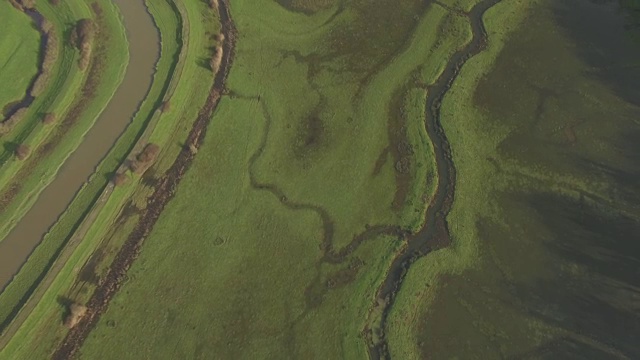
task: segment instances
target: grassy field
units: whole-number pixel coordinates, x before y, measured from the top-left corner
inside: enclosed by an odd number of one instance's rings
[[[441,117],[453,150],[458,175],[454,207],[448,218],[454,239],[453,247],[427,255],[412,266],[393,308],[388,331],[393,358],[407,359],[438,358],[634,358],[640,355],[634,337],[640,323],[632,297],[639,284],[633,268],[640,254],[634,239],[640,226],[640,214],[637,209],[638,189],[631,179],[640,173],[633,159],[637,151],[637,120],[640,110],[637,101],[639,72],[628,64],[638,63],[640,49],[630,44],[615,4],[586,4],[575,1],[551,2],[502,2],[484,16],[490,41],[488,50],[468,61],[445,100]],[[616,54],[603,68],[601,54]],[[557,11],[572,15],[555,22]]]
[[[424,8],[418,1],[398,7],[391,1],[375,11],[357,1],[327,25],[334,8],[319,10],[312,17],[290,12],[272,2],[234,1],[232,11],[240,36],[228,86],[230,92],[217,109],[204,143],[193,164],[129,272],[129,278],[82,348],[81,358],[126,356],[161,358],[203,358],[215,353],[220,358],[366,358],[366,343],[361,334],[378,285],[402,243],[396,234],[398,228],[414,229],[421,223],[434,181],[432,151],[424,127],[425,88],[438,76],[448,56],[471,37],[464,20],[435,5]],[[373,17],[382,23],[374,30],[365,25]],[[404,24],[389,32],[390,24]]]
[[[57,170],[68,156],[81,143],[83,134],[87,132],[104,108],[122,79],[126,63],[127,53],[124,30],[117,10],[111,2],[99,2],[103,10],[102,16],[98,20],[98,24],[102,29],[100,37],[96,40],[97,46],[93,53],[96,60],[80,79],[56,78],[45,93],[30,108],[26,119],[8,137],[3,138],[5,153],[0,155],[4,160],[0,177],[0,197],[3,206],[0,214],[0,239],[4,237],[13,226],[35,201],[38,193],[52,180]],[[96,16],[84,2],[66,2],[53,9],[45,0],[40,5],[45,16],[51,10],[51,18],[61,25],[53,28],[60,32],[61,46],[69,48],[68,42],[62,34],[70,26],[69,17],[73,23],[79,19]],[[17,144],[28,144],[32,149],[33,154],[26,161],[20,161],[11,154]],[[47,126],[41,123],[44,112],[55,112],[59,118],[54,126]],[[70,58],[61,57],[61,67],[68,66],[77,68],[77,55],[69,53]],[[56,100],[52,95],[63,97],[53,108],[42,108],[45,102]],[[58,76],[70,76],[67,72],[61,71]]]
[[[26,92],[28,87],[38,70],[38,65],[40,41],[40,35],[29,17],[13,7],[8,1],[2,1],[0,5],[0,21],[3,25],[5,34],[0,39],[0,56],[3,60],[0,65],[0,83],[5,84],[0,91],[0,109],[22,99]],[[3,109],[0,118],[4,113]]]

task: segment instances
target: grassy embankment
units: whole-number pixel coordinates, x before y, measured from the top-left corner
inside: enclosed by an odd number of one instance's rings
[[[0,22],[4,27],[5,34],[0,39],[0,56],[3,60],[0,65],[0,83],[4,85],[0,91],[0,120],[4,117],[5,108],[22,99],[38,70],[38,66],[40,39],[40,34],[34,27],[30,18],[15,8],[7,1],[2,1],[0,5]]]
[[[526,357],[633,358],[639,354],[635,337],[640,325],[631,289],[638,287],[637,277],[632,276],[640,254],[635,240],[639,224],[637,178],[637,117],[640,111],[632,96],[639,93],[637,63],[640,51],[628,42],[614,4],[504,1],[485,15],[490,42],[488,50],[468,61],[443,104],[442,121],[452,147],[458,177],[454,206],[448,218],[454,240],[452,247],[425,256],[412,266],[394,305],[389,322],[388,336],[394,358],[419,359],[427,357],[494,358]],[[559,24],[555,6],[568,15]]]
[[[197,358],[212,354],[222,358],[366,358],[366,345],[361,333],[379,284],[393,256],[402,247],[394,228],[414,229],[420,224],[434,184],[427,181],[433,169],[430,145],[424,127],[426,88],[440,74],[449,55],[471,38],[466,20],[435,5],[422,9],[422,2],[402,3],[387,1],[374,8],[364,1],[356,2],[328,23],[334,9],[321,10],[311,17],[286,11],[273,2],[234,1],[231,8],[240,36],[229,82],[230,96],[224,99],[213,118],[205,141],[173,200],[165,210],[130,271],[127,281],[82,348],[82,357],[122,357]]]
[[[97,1],[102,10],[102,16],[96,16],[87,3],[80,1],[63,2],[54,7],[47,1],[39,1],[37,5],[38,10],[53,24],[60,48],[58,58],[51,73],[51,79],[45,91],[33,103],[22,121],[7,135],[1,138],[6,145],[0,155],[0,199],[2,203],[0,210],[0,239],[4,238],[9,231],[35,201],[38,194],[54,177],[57,170],[68,156],[81,142],[84,134],[89,130],[112,96],[124,73],[128,51],[126,45],[124,29],[120,21],[120,16],[114,4],[108,1]],[[77,21],[84,18],[92,18],[99,29],[92,45],[91,63],[85,71],[80,71],[78,50],[72,48],[69,42],[69,34]],[[31,148],[31,155],[23,162],[12,155],[17,144],[25,144]],[[42,121],[45,113],[54,113],[57,118],[53,124],[46,125]]]
[[[178,25],[172,10],[164,1],[151,1],[149,6],[157,25],[163,34],[162,51],[163,56],[157,64],[152,87],[147,97],[131,123],[109,154],[97,168],[96,172],[80,191],[72,203],[29,258],[19,273],[0,296],[0,322],[2,328],[6,327],[26,300],[36,288],[64,247],[69,243],[70,247],[76,246],[82,237],[72,237],[75,231],[79,229],[83,219],[88,216],[93,204],[104,197],[99,196],[113,175],[113,172],[132,149],[133,145],[148,125],[152,123],[152,119],[157,117],[156,110],[160,105],[166,94],[170,92],[169,87],[170,76],[177,71],[177,54],[179,50],[177,29]]]
[[[191,123],[204,100],[213,78],[206,59],[211,57],[212,36],[219,31],[217,22],[203,4],[185,5],[162,0],[147,3],[162,34],[162,57],[158,66],[151,93],[134,121],[140,131],[143,119],[146,126],[143,133],[127,131],[130,136],[141,136],[132,154],[132,159],[147,141],[159,144],[163,149],[153,168],[147,171],[146,180],[165,171],[180,150]],[[0,354],[18,358],[30,356],[28,348],[23,346],[27,337],[27,344],[38,339],[37,351],[44,355],[65,334],[58,320],[61,309],[57,302],[58,295],[82,302],[92,293],[96,279],[85,276],[87,267],[94,271],[93,276],[100,276],[105,263],[110,262],[124,237],[112,236],[116,229],[111,226],[125,225],[118,221],[120,213],[130,200],[142,207],[146,203],[149,187],[136,175],[129,174],[130,180],[125,186],[114,188],[110,185],[81,226],[73,226],[73,221],[66,221],[70,215],[67,211],[61,222],[48,237],[48,241],[58,242],[72,236],[51,270],[34,296],[40,298],[35,309],[6,349]],[[41,269],[49,260],[52,246],[46,246],[46,240],[30,259]],[[22,272],[17,279],[21,284],[15,285],[18,293],[31,283],[36,272]],[[86,187],[71,207],[76,211],[83,212],[83,196]],[[131,145],[121,139],[116,149],[129,149]],[[164,101],[171,102],[170,110],[158,111]],[[42,342],[42,336],[33,334],[49,334]],[[92,199],[90,192],[84,200]],[[103,164],[101,168],[114,169]],[[79,267],[83,268],[78,279]],[[20,281],[24,274],[27,281]],[[83,266],[91,258],[88,266]]]

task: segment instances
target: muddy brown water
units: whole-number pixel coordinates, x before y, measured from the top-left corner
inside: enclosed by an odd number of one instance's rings
[[[82,143],[70,156],[59,170],[54,181],[45,188],[33,206],[0,244],[0,289],[4,289],[25,262],[29,255],[41,241],[43,237],[71,202],[78,191],[94,172],[97,166],[106,155],[126,128],[150,89],[156,62],[160,52],[160,35],[142,0],[114,0],[122,13],[129,43],[130,58],[123,81],[116,91],[113,97],[90,131],[86,134]]]

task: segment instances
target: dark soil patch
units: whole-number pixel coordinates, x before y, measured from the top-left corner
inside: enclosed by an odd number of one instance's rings
[[[383,166],[387,163],[390,150],[390,147],[386,147],[381,153],[376,161],[372,174],[373,177],[377,176],[380,172]]]

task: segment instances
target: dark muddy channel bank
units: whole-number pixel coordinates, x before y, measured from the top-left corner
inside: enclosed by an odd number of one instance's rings
[[[76,194],[93,173],[100,162],[106,155],[131,121],[150,88],[156,63],[160,54],[160,35],[142,0],[115,0],[123,16],[129,43],[130,60],[125,73],[124,79],[106,108],[86,135],[82,143],[70,156],[59,170],[54,180],[42,192],[33,206],[0,244],[0,290],[4,288],[18,271],[33,250],[41,241],[43,237],[71,202]]]

